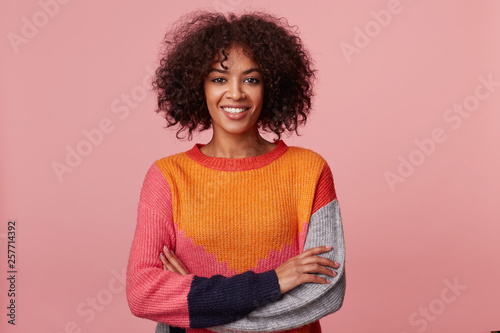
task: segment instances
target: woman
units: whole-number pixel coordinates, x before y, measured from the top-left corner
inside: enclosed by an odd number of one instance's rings
[[[184,18],[165,38],[166,48],[154,81],[158,94],[158,112],[164,112],[169,126],[179,124],[182,130],[189,129],[189,138],[198,125],[203,130],[213,127],[213,138],[206,144],[197,143],[188,151],[157,160],[150,168],[145,178],[140,197],[137,226],[130,254],[127,278],[127,297],[132,314],[159,322],[156,332],[227,332],[242,331],[265,332],[321,332],[318,319],[339,309],[343,301],[345,286],[343,233],[339,209],[330,168],[320,155],[308,149],[288,146],[280,138],[281,132],[297,130],[298,122],[305,123],[311,104],[313,71],[308,53],[290,27],[264,12],[243,15],[196,12]],[[278,138],[270,143],[260,135],[259,129],[274,132]]]

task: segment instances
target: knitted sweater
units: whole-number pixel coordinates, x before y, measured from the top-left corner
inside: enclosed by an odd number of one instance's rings
[[[322,332],[318,319],[339,309],[343,302],[345,286],[345,253],[342,224],[331,171],[325,158],[309,149],[287,145],[280,139],[273,150],[259,156],[235,159],[210,157],[201,153],[202,144],[198,143],[190,150],[157,160],[147,172],[140,195],[137,224],[129,258],[126,288],[129,307],[134,315],[158,322],[156,332],[234,332],[238,331],[304,333]],[[320,255],[340,262],[336,277],[322,276],[330,280],[330,284],[305,283],[281,295],[275,268],[307,249],[324,245],[333,245],[332,251]],[[165,270],[159,257],[164,245],[176,254],[191,274],[184,276]]]

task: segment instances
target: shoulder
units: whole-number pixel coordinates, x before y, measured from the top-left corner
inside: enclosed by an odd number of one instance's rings
[[[186,156],[186,152],[180,152],[182,153],[178,153],[171,155],[159,158],[153,163],[159,166],[167,166],[171,164],[177,164],[182,163],[182,162]]]
[[[175,169],[183,169],[183,157],[186,153],[177,153],[175,154],[159,158],[158,158],[149,163],[149,166],[145,174],[142,189],[142,195],[149,193],[164,193],[163,197],[167,196],[171,189],[173,176],[171,175],[175,173]]]
[[[168,176],[176,165],[178,167],[182,165],[182,158],[185,153],[178,153],[154,159],[154,160],[147,165],[147,169],[145,173],[145,183],[153,183],[162,184],[166,185],[166,182],[169,177]]]
[[[293,159],[294,163],[305,166],[312,166],[310,167],[316,166],[321,170],[327,165],[327,161],[322,155],[315,151],[311,149],[303,147],[297,146],[289,146],[288,151],[289,157]]]
[[[155,169],[156,168],[160,170],[165,175],[170,172],[174,170],[185,169],[188,167],[188,164],[191,165],[191,160],[186,152],[181,152],[162,157],[155,160],[149,168]]]

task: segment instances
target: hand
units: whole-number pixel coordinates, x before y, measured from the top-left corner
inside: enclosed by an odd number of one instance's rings
[[[275,269],[279,282],[281,293],[283,294],[301,284],[309,282],[324,284],[330,283],[328,280],[315,274],[309,274],[312,273],[319,273],[334,277],[338,274],[325,266],[339,269],[340,265],[332,260],[318,256],[316,255],[318,254],[330,251],[333,247],[329,246],[322,246],[309,249],[294,257]]]
[[[186,275],[191,274],[178,257],[165,246],[164,245],[163,251],[164,252],[160,254],[160,258],[163,264],[165,270],[169,270],[175,273],[183,275]]]

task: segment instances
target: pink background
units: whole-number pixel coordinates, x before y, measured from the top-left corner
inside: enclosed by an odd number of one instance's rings
[[[321,320],[325,332],[487,332],[500,329],[499,243],[500,135],[500,85],[482,86],[479,77],[500,83],[500,1],[468,1],[319,1],[209,0],[185,1],[24,1],[4,0],[0,6],[1,47],[0,128],[1,162],[0,263],[0,331],[5,332],[154,332],[155,323],[132,316],[128,308],[122,282],[133,235],[140,188],[148,166],[157,158],[190,149],[197,142],[207,143],[211,132],[196,135],[193,141],[177,141],[174,131],[163,129],[164,121],[154,113],[155,94],[146,93],[142,84],[156,64],[158,51],[165,29],[184,13],[196,8],[240,11],[245,8],[263,9],[284,17],[300,28],[301,36],[314,57],[319,72],[314,109],[306,126],[300,129],[301,136],[284,137],[286,144],[306,147],[324,155],[332,168],[342,212],[347,249],[347,292],[342,310]],[[17,314],[15,326],[7,325],[6,235],[8,219],[17,219]],[[79,149],[87,154],[57,177],[53,163],[66,164],[67,149]],[[468,110],[456,114],[452,107],[465,104]],[[83,131],[94,133],[94,144],[89,144]],[[108,133],[95,135],[99,126]]]

